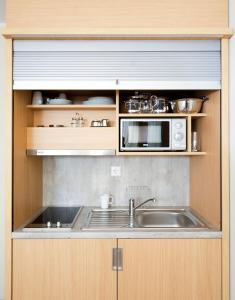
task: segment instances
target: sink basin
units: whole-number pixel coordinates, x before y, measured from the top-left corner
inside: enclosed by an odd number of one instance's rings
[[[195,228],[202,227],[200,222],[189,212],[181,211],[159,211],[149,212],[145,211],[136,215],[135,220],[137,227],[153,228],[157,227],[164,228]]]
[[[134,218],[130,218],[128,213],[128,209],[109,209],[105,210],[99,209],[94,209],[90,211],[88,218],[81,230],[133,230],[149,229],[149,230],[158,228],[163,229],[168,229],[172,228],[177,229],[197,229],[206,228],[207,226],[202,222],[188,209],[169,209],[149,208],[144,209],[140,209],[136,210]]]

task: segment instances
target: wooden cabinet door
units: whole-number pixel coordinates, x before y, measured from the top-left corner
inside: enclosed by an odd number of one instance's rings
[[[157,240],[151,239],[130,239],[118,240],[118,247],[123,249],[123,271],[118,271],[118,300],[221,300],[221,241],[218,239],[164,239]]]
[[[13,240],[13,300],[116,300],[117,290],[117,272],[112,271],[112,248],[116,248],[116,240],[86,239],[54,239],[35,240],[31,239],[29,240]]]

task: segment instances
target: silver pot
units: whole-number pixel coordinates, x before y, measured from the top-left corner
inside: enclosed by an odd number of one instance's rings
[[[197,98],[181,98],[183,99],[178,99],[170,102],[172,109],[175,113],[198,113],[201,111],[203,103],[203,102],[208,99],[202,98],[203,99]]]
[[[152,108],[152,112],[157,113],[167,113],[169,109],[168,102],[168,100],[164,97],[158,97],[154,95],[152,97],[151,95]]]
[[[123,102],[122,109],[123,112],[130,113],[150,112],[151,110],[151,105],[149,102],[150,97],[150,93],[141,93],[137,91],[136,91],[134,95],[130,96],[128,99]]]
[[[130,99],[126,101],[125,102],[125,110],[124,108],[125,112],[130,113],[139,113],[141,108],[140,101],[134,99]]]
[[[152,107],[151,102],[150,100],[142,100],[140,103],[141,109],[141,113],[150,113],[152,111]]]

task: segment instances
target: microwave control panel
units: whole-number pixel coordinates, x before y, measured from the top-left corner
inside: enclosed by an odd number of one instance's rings
[[[182,119],[174,119],[173,117],[172,121],[171,126],[172,124],[172,136],[171,134],[172,140],[171,139],[172,146],[172,150],[186,150],[186,139],[187,141],[186,134],[187,134],[186,127],[186,119],[180,118]]]

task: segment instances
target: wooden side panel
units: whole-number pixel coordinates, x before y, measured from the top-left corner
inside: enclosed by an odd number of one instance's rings
[[[116,149],[116,131],[115,127],[106,127],[101,128],[89,127],[85,127],[81,128],[27,128],[27,149],[86,149]]]
[[[142,239],[130,240],[118,240],[118,246],[123,249],[123,271],[118,273],[118,290],[119,300],[144,300],[142,299],[154,300],[158,299],[165,300],[221,300],[221,240],[217,239],[183,239],[140,240]]]
[[[204,102],[203,112],[207,113],[207,117],[196,120],[194,126],[193,130],[197,130],[199,134],[201,146],[201,150],[207,153],[205,156],[192,157],[190,161],[190,206],[210,223],[220,229],[221,201],[221,181],[220,158],[220,91],[216,91],[209,94],[209,101]]]
[[[31,102],[31,92],[18,91],[14,93],[14,169],[13,198],[13,225],[14,229],[18,227],[34,214],[42,205],[42,160],[39,158],[26,156],[27,134],[27,127],[33,124],[33,112],[28,110],[25,106]]]
[[[5,284],[5,290],[4,299],[11,299],[12,258],[12,242],[11,238],[12,230],[12,184],[13,181],[12,164],[12,114],[13,110],[12,93],[12,40],[8,39],[6,42],[6,76],[5,105],[5,112],[6,116],[5,119],[6,137],[4,145],[4,173],[5,171],[4,185],[5,199],[3,200],[5,204],[5,210],[4,214],[5,218],[5,272],[4,276]]]
[[[117,273],[112,270],[112,248],[116,248],[116,240],[112,239],[106,240],[97,240],[93,239],[65,240],[60,239],[52,240],[13,240],[13,300],[104,300],[116,300],[117,278]]]
[[[222,247],[222,253],[223,261],[222,268],[223,290],[222,300],[228,300],[230,296],[230,226],[230,209],[229,186],[230,182],[229,173],[229,87],[228,89],[229,80],[228,76],[229,64],[228,60],[229,58],[229,45],[227,40],[222,40],[222,92],[221,96],[222,104],[222,114],[221,118],[222,122],[221,127],[221,138],[222,140],[221,145],[222,167],[221,165],[222,188],[221,195],[222,193],[222,228],[223,232]],[[230,129],[233,130],[233,128]]]
[[[49,28],[77,28],[81,29],[92,28],[124,28],[128,30],[128,28],[173,28],[177,27],[181,28],[228,27],[228,4],[226,0],[180,0],[176,1],[168,0],[148,0],[144,1],[138,0],[131,0],[127,1],[123,0],[116,1],[108,0],[66,0],[68,1],[60,0],[43,0],[39,1],[35,0],[7,0],[7,11],[6,18],[8,27],[30,29]]]

